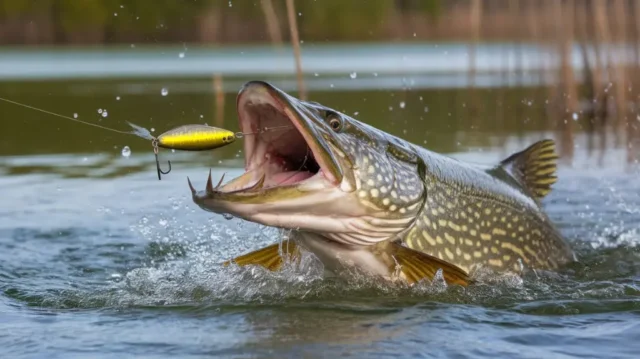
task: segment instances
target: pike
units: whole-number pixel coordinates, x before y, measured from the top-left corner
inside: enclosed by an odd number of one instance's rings
[[[527,268],[557,271],[576,256],[543,210],[541,202],[556,181],[556,154],[553,140],[542,140],[492,166],[470,164],[433,152],[389,134],[316,102],[302,101],[265,82],[252,81],[245,84],[237,96],[237,108],[241,132],[256,132],[263,127],[290,126],[286,131],[262,132],[244,142],[245,173],[223,185],[221,180],[214,188],[210,171],[205,190],[197,191],[188,179],[194,202],[204,210],[216,213],[227,213],[251,222],[291,230],[287,239],[227,261],[225,265],[258,265],[276,272],[288,257],[296,261],[304,250],[313,253],[331,273],[355,266],[366,273],[392,281],[404,281],[412,285],[423,280],[432,280],[439,272],[448,284],[470,285],[473,271],[481,267],[487,267],[496,271],[521,273]]]

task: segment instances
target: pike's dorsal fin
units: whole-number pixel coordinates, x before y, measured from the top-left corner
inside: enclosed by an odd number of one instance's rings
[[[432,280],[435,276],[438,270],[442,268],[442,273],[445,280],[448,284],[457,284],[465,286],[469,284],[470,280],[466,272],[454,265],[430,255],[405,247],[398,243],[392,243],[392,253],[397,262],[400,266],[400,270],[404,275],[409,283],[413,284],[425,278]]]
[[[240,266],[252,265],[259,265],[271,271],[278,271],[284,262],[282,256],[288,256],[292,259],[296,259],[299,258],[299,250],[293,241],[285,240],[283,241],[257,250],[224,262],[223,265],[228,266],[233,262]]]
[[[555,144],[553,140],[547,139],[535,143],[524,150],[514,154],[500,162],[500,166],[504,169],[532,194],[535,198],[540,199],[544,197],[551,191],[551,187],[557,180],[556,173],[557,167],[556,160],[559,158],[555,151]]]

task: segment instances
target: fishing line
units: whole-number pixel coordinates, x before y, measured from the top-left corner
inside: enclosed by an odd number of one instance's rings
[[[134,135],[146,139],[155,139],[155,137],[151,135],[143,135],[142,132],[149,132],[146,128],[139,126],[127,121],[128,124],[134,128],[134,131],[124,131],[93,123],[74,118],[25,104],[0,97],[0,100],[23,107],[69,120],[83,124],[99,128],[117,133]],[[290,125],[288,126],[265,127],[255,132],[238,132],[234,133],[237,138],[242,138],[245,136],[258,134],[269,131],[276,131],[280,129],[288,129],[294,127]]]
[[[136,135],[136,133],[129,131],[130,132],[115,129],[108,127],[88,122],[60,114],[52,112],[14,101],[0,97],[0,100],[20,106],[26,108],[41,112],[80,123],[110,131],[122,134],[131,134]]]
[[[134,129],[131,131],[124,131],[78,119],[4,98],[0,97],[0,100],[22,107],[40,112],[86,125],[121,134],[133,135],[151,141],[156,163],[158,178],[161,181],[161,175],[170,173],[171,169],[171,162],[168,161],[169,169],[165,171],[161,169],[158,156],[159,154],[159,147],[182,150],[201,151],[214,149],[234,142],[236,138],[240,139],[250,135],[255,135],[269,131],[274,131],[293,128],[293,125],[284,126],[266,127],[260,129],[254,132],[233,132],[223,129],[202,125],[185,125],[166,132],[157,137],[152,135],[148,129],[134,124],[128,121],[125,122]]]

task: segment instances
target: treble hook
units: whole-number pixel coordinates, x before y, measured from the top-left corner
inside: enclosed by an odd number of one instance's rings
[[[155,157],[157,169],[158,179],[161,180],[161,174],[167,174],[171,172],[171,163],[169,160],[168,163],[169,168],[166,172],[161,169],[158,156],[158,142],[155,138],[152,142]]]

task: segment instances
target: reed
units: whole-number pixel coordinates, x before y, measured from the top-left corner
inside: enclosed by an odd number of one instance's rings
[[[225,97],[223,85],[223,79],[221,75],[216,73],[213,78],[213,85],[216,105],[215,120],[216,125],[222,127],[224,122],[224,103]]]
[[[282,35],[280,29],[278,17],[271,0],[261,0],[260,2],[264,15],[265,21],[271,42],[277,47],[281,47],[283,43]]]
[[[307,94],[304,82],[301,63],[300,42],[296,17],[296,14],[294,0],[286,0],[287,13],[288,17],[288,23],[290,31],[291,39],[291,43],[293,48],[295,61],[297,82],[298,86],[298,95],[300,99],[305,100],[307,99]]]
[[[471,118],[470,122],[472,126],[477,126],[477,124],[474,120],[478,114],[478,110],[477,95],[475,91],[476,63],[476,55],[477,47],[481,34],[482,5],[480,0],[472,0],[471,5],[471,10],[469,14],[469,20],[471,24],[470,33],[471,41],[468,52],[469,69],[468,72],[469,96],[470,102],[468,105],[468,111]]]
[[[530,95],[540,103],[549,102],[546,107],[547,128],[555,132],[561,156],[566,163],[571,163],[574,153],[576,132],[585,130],[587,137],[587,150],[590,155],[597,153],[599,162],[604,161],[604,154],[608,147],[627,149],[627,163],[637,162],[640,136],[638,116],[640,93],[640,1],[616,0],[548,0],[544,1],[516,0],[495,10],[500,1],[467,2],[456,6],[466,8],[471,15],[467,25],[469,29],[469,77],[476,74],[475,49],[479,42],[489,40],[497,33],[511,34],[516,38],[515,67],[504,61],[503,77],[519,87],[523,74],[522,67],[524,59],[520,56],[519,47],[526,43],[537,45],[541,48],[539,58],[545,64],[539,73],[540,79],[552,80],[546,86],[547,94],[537,92]],[[495,120],[497,128],[501,128],[507,120],[498,107]],[[633,62],[623,53],[619,55],[613,53],[629,47],[633,50]],[[516,108],[514,121],[522,121],[520,108]],[[498,90],[498,102],[502,102],[502,90]],[[470,80],[469,91],[476,85]],[[575,64],[581,64],[582,70],[578,71]],[[576,47],[580,56],[576,62]],[[612,136],[613,142],[607,139]]]

